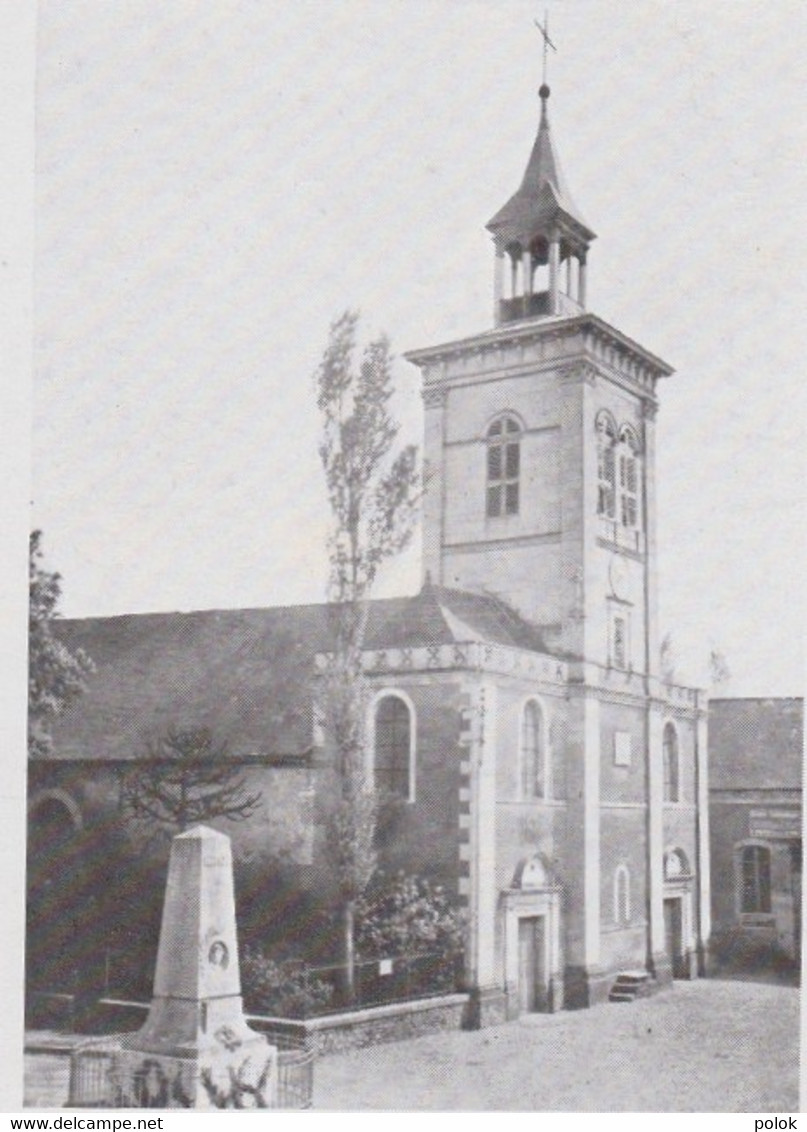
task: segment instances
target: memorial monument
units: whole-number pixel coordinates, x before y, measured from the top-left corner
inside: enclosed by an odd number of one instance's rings
[[[277,1089],[277,1050],[260,1034],[248,1028],[243,1012],[238,959],[231,847],[229,836],[201,825],[173,838],[155,974],[153,997],[146,1022],[138,1032],[127,1037],[112,1068],[118,1106],[208,1109],[249,1109],[275,1107]]]

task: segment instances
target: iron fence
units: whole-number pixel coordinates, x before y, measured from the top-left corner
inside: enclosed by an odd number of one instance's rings
[[[118,1068],[127,1046],[127,1034],[97,1039],[90,1039],[73,1049],[70,1056],[69,1106],[79,1108],[110,1108],[131,1107],[131,1099],[122,1095]],[[314,1062],[315,1054],[308,1044],[292,1035],[283,1034],[283,1047],[278,1046],[277,1063],[277,1091],[269,1107],[284,1110],[299,1110],[312,1108]],[[138,1081],[136,1073],[131,1090],[137,1107],[178,1108],[187,1107],[181,1096],[156,1092],[150,1089],[146,1080]],[[277,1044],[273,1035],[268,1035],[272,1044]]]
[[[353,986],[350,988],[348,965],[342,964],[304,967],[306,984],[311,990],[311,999],[315,1001],[320,997],[315,993],[317,984],[324,984],[332,989],[328,1001],[318,1002],[305,1013],[304,1017],[316,1017],[351,1008],[370,1007],[450,994],[462,989],[463,955],[459,952],[417,952],[357,961],[353,969]]]
[[[348,967],[345,963],[311,965],[302,960],[289,960],[278,964],[283,978],[270,988],[256,988],[243,978],[245,1004],[249,1011],[259,1014],[301,1019],[312,1018],[356,1008],[376,1006],[452,993],[463,989],[463,952],[418,951],[355,961],[353,972],[353,984],[351,990]],[[123,953],[108,951],[105,955],[99,997],[132,1002],[149,1002],[152,994],[152,973]]]

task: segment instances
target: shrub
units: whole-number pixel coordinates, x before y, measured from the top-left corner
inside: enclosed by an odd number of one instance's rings
[[[461,911],[455,908],[442,887],[422,878],[400,873],[391,881],[382,878],[380,884],[359,900],[356,907],[357,945],[361,958],[380,958],[384,956],[424,952],[446,955],[462,950],[464,917]]]
[[[242,956],[240,967],[245,1005],[248,1012],[288,1018],[305,1018],[325,1010],[333,997],[334,989],[329,983],[307,973],[305,964],[295,960],[275,961],[256,948],[246,948]]]

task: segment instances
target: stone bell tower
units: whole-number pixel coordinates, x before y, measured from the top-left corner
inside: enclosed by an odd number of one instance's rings
[[[569,673],[557,754],[564,762],[563,820],[554,825],[552,850],[564,895],[563,947],[566,1003],[584,1006],[605,996],[619,969],[639,967],[660,979],[670,975],[665,936],[664,838],[679,838],[673,823],[667,831],[662,786],[662,729],[670,714],[660,685],[656,587],[655,428],[657,382],[673,373],[670,366],[586,308],[588,252],[595,235],[571,198],[553,143],[548,114],[549,86],[540,86],[540,120],[521,185],[487,225],[494,241],[494,325],[479,334],[406,354],[422,370],[425,425],[424,455],[431,474],[424,502],[424,573],[437,585],[495,595],[540,629],[547,651],[562,655]],[[614,923],[614,885],[629,889],[632,909]],[[519,743],[514,735],[499,749],[486,748],[486,760],[507,760]],[[700,839],[692,828],[685,836],[691,858],[698,859]],[[506,855],[505,835],[495,825],[498,860]],[[541,803],[533,803],[537,823],[546,819]],[[496,797],[497,818],[506,799]],[[703,752],[688,755],[702,764]]]
[[[572,200],[553,144],[548,115],[549,86],[541,85],[539,129],[520,186],[487,225],[494,242],[494,327],[472,337],[408,353],[407,358],[422,369],[425,410],[425,457],[432,474],[424,503],[424,573],[443,585],[495,594],[544,629],[548,643],[579,659],[645,672],[658,653],[655,619],[654,423],[657,381],[673,372],[667,364],[585,309],[588,249],[595,236]]]

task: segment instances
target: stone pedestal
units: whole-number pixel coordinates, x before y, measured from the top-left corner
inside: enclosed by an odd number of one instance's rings
[[[277,1052],[263,1036],[249,1029],[243,1015],[238,958],[230,840],[226,835],[201,826],[175,837],[172,847],[155,976],[154,995],[147,1019],[140,1031],[126,1040],[114,1073],[122,1107],[180,1107],[204,1109],[273,1107],[277,1098]]]

